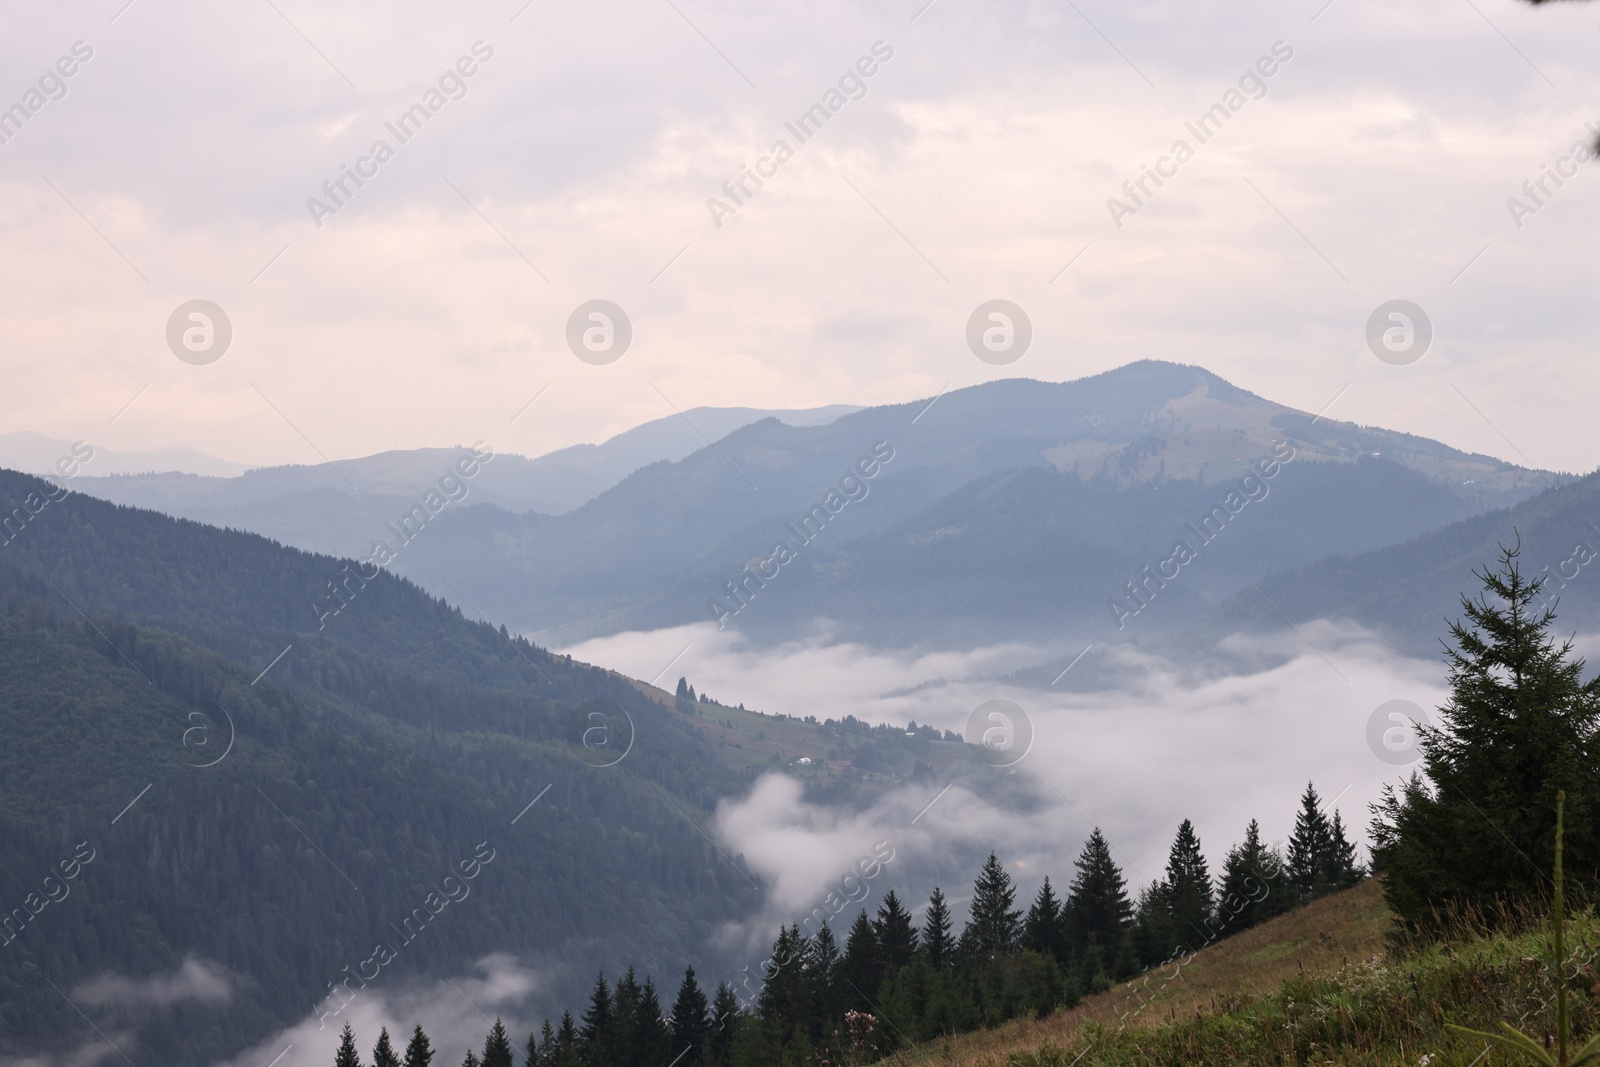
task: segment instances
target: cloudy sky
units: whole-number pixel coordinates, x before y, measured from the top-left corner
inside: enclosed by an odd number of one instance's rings
[[[975,5],[959,0],[761,6],[710,0],[315,5],[299,0],[19,2],[0,11],[0,106],[22,105],[0,146],[2,425],[128,449],[188,445],[248,463],[301,462],[480,439],[532,455],[700,404],[779,406],[900,401],[1007,375],[1071,379],[1147,356],[1197,363],[1279,402],[1411,431],[1536,465],[1586,471],[1600,464],[1585,407],[1591,402],[1596,176],[1570,154],[1592,120],[1600,8],[1491,0],[1224,2],[1202,5],[1056,0]],[[991,367],[967,349],[967,317],[994,297],[1022,306],[1035,336],[1020,363]],[[1415,301],[1434,327],[1427,355],[1407,367],[1380,362],[1366,343],[1367,318],[1390,299]],[[579,361],[567,344],[568,317],[593,299],[613,300],[632,322],[632,343],[608,366]],[[191,366],[168,348],[168,318],[195,298],[223,308],[233,336],[220,360]],[[785,127],[833,91],[837,110],[805,144]],[[1219,103],[1228,121],[1203,143],[1185,126]],[[428,102],[427,121],[402,142],[386,125]],[[1148,165],[1171,175],[1134,198],[1122,192]],[[768,173],[737,200],[722,191],[749,167]],[[368,175],[332,198],[322,191],[349,167]]]

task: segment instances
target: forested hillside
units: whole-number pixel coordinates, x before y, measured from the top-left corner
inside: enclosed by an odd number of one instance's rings
[[[491,951],[509,951],[549,966],[557,1000],[574,999],[595,964],[634,961],[665,972],[703,955],[711,929],[748,911],[760,896],[759,879],[712,845],[699,827],[719,799],[743,789],[759,769],[785,762],[776,741],[809,733],[817,750],[844,743],[891,749],[885,771],[914,774],[914,750],[955,743],[858,730],[825,742],[823,727],[785,719],[770,745],[753,723],[779,721],[698,701],[676,702],[631,680],[554,655],[458,612],[389,574],[352,578],[357,566],[284,548],[266,540],[65,494],[34,478],[0,471],[0,501],[11,518],[0,568],[0,895],[13,917],[0,948],[0,1052],[27,1052],[81,1030],[73,1009],[56,993],[107,970],[139,976],[176,967],[189,954],[223,966],[235,979],[231,1002],[187,1007],[138,1039],[165,1064],[202,1063],[302,1017],[382,941],[397,948],[382,980],[447,973]],[[41,884],[82,845],[88,854],[59,902],[44,899]],[[466,887],[416,934],[406,918],[452,883]]]

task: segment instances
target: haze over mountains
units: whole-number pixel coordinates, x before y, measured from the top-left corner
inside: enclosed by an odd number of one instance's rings
[[[73,488],[109,499],[259,532],[303,548],[367,558],[380,543],[394,556],[381,562],[439,595],[539,640],[562,645],[620,631],[715,621],[761,641],[792,639],[827,619],[841,637],[885,645],[927,641],[946,648],[1055,635],[1110,640],[1190,626],[1253,583],[1333,557],[1383,549],[1463,519],[1510,506],[1567,479],[1398,432],[1354,425],[1276,405],[1196,367],[1146,360],[1069,384],[1004,380],[898,405],[761,418],[753,411],[700,412],[643,426],[600,446],[581,446],[535,460],[498,456],[451,494],[434,485],[459,456],[450,450],[392,453],[328,466],[261,470],[230,480],[174,476],[79,478]]]
[[[899,405],[799,413],[697,411],[537,460],[442,448],[218,478],[176,475],[76,476],[58,486],[0,472],[5,551],[0,552],[0,704],[10,741],[0,762],[0,894],[14,903],[81,840],[98,850],[68,907],[47,906],[0,957],[0,1056],[51,1047],[70,1010],[35,975],[77,984],[105,972],[138,977],[194,964],[229,992],[154,1019],[117,1008],[118,1033],[174,1065],[212,1061],[313,1023],[331,982],[393,935],[405,940],[383,990],[485,967],[517,978],[542,1013],[578,1003],[596,967],[730,974],[744,948],[811,907],[834,864],[890,826],[901,853],[890,879],[917,898],[999,842],[1025,864],[1062,870],[1092,821],[1148,864],[1180,813],[1214,836],[1275,815],[1260,803],[1325,774],[1363,801],[1392,768],[1370,758],[1363,733],[1370,708],[1397,696],[1429,701],[1434,643],[1468,574],[1518,529],[1532,571],[1550,565],[1572,626],[1599,622],[1600,478],[1535,471],[1391,431],[1283,408],[1195,367],[1147,361],[1072,383],[1006,380]],[[717,625],[757,672],[774,662],[777,688],[802,692],[794,719],[757,714],[754,683],[716,682],[720,703],[671,698],[682,627]],[[1014,775],[985,764],[944,734],[997,695],[1028,705],[1040,751]],[[483,844],[494,851],[468,905],[449,905],[422,940],[393,925]],[[549,643],[629,641],[629,630],[657,631],[672,646],[630,665],[637,680],[549,651]],[[627,758],[606,767],[589,744],[594,710],[614,708],[626,718]],[[1125,771],[1132,754],[1186,791],[1181,813]],[[1265,763],[1246,787],[1221,797],[1200,778]],[[1226,676],[1241,632],[1272,670]],[[1022,672],[984,651],[1007,641],[1028,649]],[[1088,642],[1106,646],[1057,687],[1060,669]],[[883,702],[860,701],[874,670],[895,679]],[[178,511],[289,541],[165,516]],[[829,689],[827,656],[857,688]],[[525,509],[531,499],[573,505],[560,514]]]

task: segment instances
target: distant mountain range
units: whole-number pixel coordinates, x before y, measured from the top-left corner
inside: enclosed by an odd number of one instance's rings
[[[795,637],[820,616],[837,622],[843,635],[885,645],[924,640],[956,648],[1009,639],[1115,640],[1192,626],[1253,582],[1325,559],[1391,547],[1454,522],[1512,505],[1572,476],[1532,470],[1411,435],[1321,418],[1263,399],[1196,366],[1145,360],[1070,384],[1006,379],[904,404],[744,420],[758,413],[743,409],[652,423],[607,442],[533,460],[497,456],[460,485],[439,483],[464,453],[450,450],[392,453],[328,466],[263,469],[228,481],[178,476],[74,480],[73,488],[110,499],[263,533],[299,547],[370,558],[451,601],[555,645],[620,631],[713,620],[764,641]]]
[[[1278,629],[1286,618],[1297,623],[1319,618],[1349,619],[1385,635],[1397,648],[1430,658],[1439,655],[1445,620],[1461,618],[1460,597],[1481,591],[1469,572],[1493,563],[1501,545],[1521,548],[1520,567],[1526,577],[1545,579],[1543,604],[1557,611],[1556,633],[1563,636],[1600,626],[1600,472],[1575,481],[1562,482],[1519,504],[1452,523],[1397,544],[1364,552],[1337,555],[1268,577],[1260,583],[1261,596],[1252,591],[1229,600],[1205,621],[1208,631]]]
[[[237,476],[247,469],[246,465],[223,460],[191,448],[178,448],[148,451],[120,452],[99,446],[91,446],[92,458],[81,467],[90,476],[174,471],[221,478]],[[82,450],[81,443],[28,431],[0,433],[0,467],[38,475],[57,473],[57,464],[64,458],[76,456],[75,448]]]
[[[383,525],[424,496],[468,449],[432,448],[393,451],[330,463],[242,469],[203,476],[174,461],[173,469],[137,465],[97,447],[95,457],[72,482],[72,489],[115,502],[148,508],[218,526],[249,530],[307,550],[354,556],[367,556]],[[846,404],[810,409],[697,408],[635,427],[598,445],[579,444],[533,459],[513,454],[500,454],[467,484],[468,498],[515,512],[564,513],[582,505],[645,465],[680,459],[743,426],[769,417],[793,426],[819,426],[858,409]],[[70,442],[50,442],[50,447],[36,446],[30,456],[49,458],[14,468],[44,474]]]

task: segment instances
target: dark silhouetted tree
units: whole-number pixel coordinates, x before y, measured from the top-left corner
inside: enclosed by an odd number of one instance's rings
[[[1490,910],[1496,900],[1538,897],[1547,887],[1543,871],[1526,858],[1553,849],[1556,790],[1566,790],[1565,864],[1568,881],[1588,890],[1600,880],[1597,826],[1600,822],[1600,681],[1582,682],[1583,660],[1573,658],[1571,640],[1558,645],[1549,634],[1554,608],[1538,607],[1542,579],[1525,580],[1518,567],[1519,546],[1501,549],[1498,569],[1475,572],[1484,587],[1477,599],[1461,598],[1465,620],[1451,624],[1448,649],[1450,695],[1437,728],[1421,727],[1422,770],[1399,788],[1389,787],[1374,809],[1372,857],[1383,876],[1385,898],[1401,919],[1414,926],[1429,924],[1435,907],[1461,902]]]
[[[401,1067],[401,1063],[392,1046],[386,1027],[380,1030],[380,1036],[373,1050],[372,1059],[373,1067]]]
[[[974,960],[985,960],[1011,954],[1019,949],[1021,926],[1021,911],[1014,908],[1015,886],[995,855],[991,852],[975,883],[968,923],[962,934],[962,950]]]
[[[359,1056],[350,1024],[346,1023],[342,1031],[340,1046],[336,1053],[335,1067],[361,1067]]]
[[[937,971],[949,967],[953,962],[955,944],[952,934],[953,923],[947,903],[941,889],[934,887],[925,916],[920,942],[921,947],[931,967]]]

